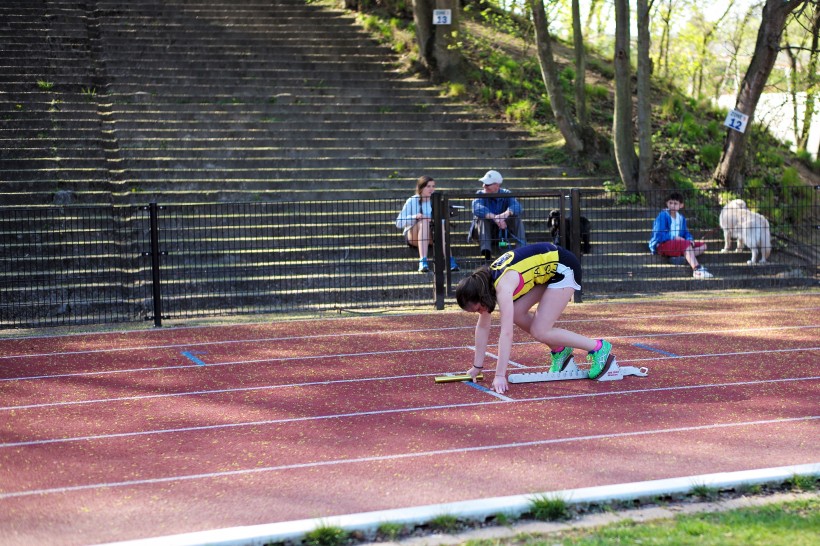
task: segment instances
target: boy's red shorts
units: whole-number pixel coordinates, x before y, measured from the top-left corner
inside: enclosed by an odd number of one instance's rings
[[[706,243],[701,241],[695,241],[695,242],[683,239],[672,239],[674,240],[669,240],[662,243],[657,247],[657,253],[662,256],[671,257],[683,256],[687,248],[691,247],[697,249],[703,247],[705,251]]]

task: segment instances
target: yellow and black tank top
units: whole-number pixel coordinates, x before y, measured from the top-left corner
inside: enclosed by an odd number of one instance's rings
[[[558,283],[564,279],[563,271],[568,268],[572,270],[576,281],[580,286],[582,273],[580,263],[573,253],[563,248],[550,243],[536,243],[509,251],[498,257],[490,266],[493,282],[496,287],[502,276],[509,270],[517,272],[520,276],[519,286],[514,292],[514,301],[527,293],[536,285]]]

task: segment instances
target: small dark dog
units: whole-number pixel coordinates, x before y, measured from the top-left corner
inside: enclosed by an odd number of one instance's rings
[[[548,221],[548,225],[550,228],[550,233],[554,244],[560,244],[560,235],[561,217],[559,209],[553,209],[550,213]],[[590,222],[586,217],[580,216],[581,248],[582,253],[587,254],[591,253],[590,232]],[[571,249],[571,220],[568,216],[564,221],[564,229],[566,233],[567,248]]]

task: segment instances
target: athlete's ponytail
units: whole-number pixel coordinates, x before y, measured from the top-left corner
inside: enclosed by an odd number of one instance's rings
[[[477,270],[469,276],[461,280],[456,289],[456,297],[458,305],[464,310],[471,304],[482,304],[489,312],[493,312],[496,304],[496,293],[491,274],[488,267],[484,266]]]

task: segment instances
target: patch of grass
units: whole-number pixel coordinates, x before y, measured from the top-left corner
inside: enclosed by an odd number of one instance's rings
[[[457,530],[459,526],[457,517],[449,514],[443,514],[438,516],[437,516],[428,522],[428,527],[433,530],[446,533],[451,533]]]
[[[720,159],[722,152],[722,146],[715,144],[706,144],[701,147],[700,153],[700,157],[703,162],[708,165],[716,165]]]
[[[515,121],[523,124],[527,124],[533,121],[535,105],[527,99],[523,99],[515,102],[506,107],[505,112],[508,118]]]
[[[384,522],[378,526],[377,533],[382,537],[388,540],[392,541],[397,539],[405,530],[405,526],[401,524],[393,522]]]
[[[545,521],[557,521],[569,519],[571,516],[568,504],[565,500],[559,497],[537,496],[532,500],[530,511],[534,519]]]
[[[49,81],[42,80],[38,80],[37,82],[37,86],[40,90],[47,91],[52,90],[54,87],[54,83]]]
[[[696,484],[691,488],[690,493],[694,496],[700,499],[707,500],[713,500],[719,497],[719,491],[716,487],[708,486],[704,484]]]
[[[459,83],[449,83],[447,87],[446,96],[457,98],[466,96],[467,92],[465,84]]]
[[[588,98],[593,99],[609,99],[609,89],[605,86],[590,84],[585,84],[585,90]]]
[[[759,484],[747,484],[743,483],[736,486],[735,489],[736,492],[741,495],[747,496],[760,494],[762,490],[762,486]]]
[[[503,526],[508,526],[518,519],[506,513],[499,513],[494,516],[494,521],[496,525]]]
[[[626,204],[645,204],[645,197],[643,194],[636,192],[627,192],[625,185],[621,179],[603,181],[602,184],[606,193],[613,197],[616,203],[621,205]]]
[[[557,544],[585,546],[619,544],[639,544],[727,546],[808,546],[816,543],[816,538],[820,532],[820,499],[811,499],[722,512],[680,516],[673,519],[660,520],[642,524],[627,520],[593,530],[577,530],[564,533],[529,537],[523,544],[527,546],[540,546]]]
[[[341,546],[346,543],[348,536],[347,532],[339,527],[333,526],[325,526],[323,525],[306,534],[303,542],[305,546]]]
[[[798,475],[796,474],[784,482],[784,485],[790,489],[801,491],[812,491],[816,489],[818,485],[818,481],[817,477],[808,475]]]

